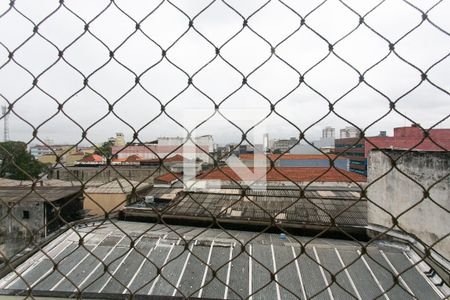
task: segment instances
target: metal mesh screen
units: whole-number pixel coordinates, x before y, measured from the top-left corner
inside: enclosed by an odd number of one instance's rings
[[[134,2],[114,1],[83,2],[59,0],[40,3],[14,0],[0,4],[0,97],[5,108],[1,119],[9,118],[11,128],[5,128],[5,139],[15,138],[17,125],[24,144],[1,143],[2,177],[20,179],[22,183],[0,193],[3,243],[13,250],[2,250],[2,293],[29,296],[114,297],[145,295],[160,295],[185,298],[290,299],[325,299],[425,298],[427,291],[417,281],[433,285],[428,299],[445,298],[448,271],[449,203],[441,193],[448,193],[450,136],[435,136],[432,131],[449,125],[450,108],[448,82],[450,30],[448,23],[449,1],[318,1],[173,1]],[[267,167],[261,177],[274,177],[283,184],[261,191],[241,181],[222,164],[229,154],[246,144],[258,148],[252,136],[259,126],[281,131],[287,128],[297,138],[276,156],[268,156]],[[227,182],[227,187],[203,193],[191,188],[185,177],[173,169],[169,159],[190,145],[209,163],[198,179],[213,175]],[[283,155],[302,143],[326,156],[327,166],[304,180],[280,165]],[[326,153],[309,136],[333,121],[357,128],[357,136],[333,154]],[[375,131],[399,122],[413,123],[418,135],[412,144],[382,146],[369,136]],[[195,138],[206,131],[216,135],[228,130],[240,138],[226,153],[210,153]],[[361,144],[374,149],[369,159],[367,183],[363,175],[338,168],[339,159],[350,157]],[[114,163],[120,155],[135,146],[144,147],[154,158],[146,161],[152,166],[141,172]],[[105,160],[98,166],[69,167],[64,158],[84,145],[93,147]],[[163,155],[147,143],[148,136],[164,135],[173,128],[187,139]],[[113,126],[121,126],[133,139],[112,152],[97,140]],[[45,145],[54,161],[42,172],[31,157],[27,163],[21,153],[36,143]],[[430,241],[402,222],[414,213],[418,223],[438,223]],[[75,136],[71,147],[58,151],[44,138],[50,133]],[[394,250],[383,250],[384,239],[416,255],[406,257],[407,267],[398,267]],[[182,183],[172,199],[169,191],[150,185],[161,175]],[[92,184],[113,180],[125,196],[117,200],[115,195]],[[173,200],[168,206],[146,205],[144,197],[148,194]],[[319,184],[325,176],[340,178],[346,184],[327,189]],[[83,216],[83,198],[97,208],[100,216]],[[47,177],[67,180],[65,186],[46,190]],[[108,206],[86,191],[91,188],[112,201]],[[404,186],[395,197],[385,185]],[[422,165],[407,167],[418,156],[428,160]],[[44,223],[29,225],[41,210]],[[379,226],[370,226],[377,214],[385,217]],[[136,204],[128,210],[134,218],[120,210],[127,204]],[[7,237],[16,228],[19,243]],[[359,277],[372,279],[374,288],[367,286]],[[435,284],[431,279],[437,271],[442,282]],[[346,256],[343,249],[351,249],[354,256]],[[250,121],[245,127],[237,115]],[[396,198],[402,205],[387,205]],[[60,250],[66,239],[72,245]],[[386,164],[371,170],[371,164]],[[80,274],[76,268],[88,264]],[[233,279],[246,286],[241,290]]]

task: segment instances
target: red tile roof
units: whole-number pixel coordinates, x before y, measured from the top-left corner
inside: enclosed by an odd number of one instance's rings
[[[306,182],[314,181],[319,182],[366,182],[368,177],[358,174],[342,170],[337,171],[335,168],[329,169],[325,167],[279,167],[270,169],[266,176],[266,181],[283,181]],[[198,176],[198,179],[213,180],[219,180],[230,181],[231,179],[235,181],[242,181],[235,171],[229,167],[223,167],[221,170],[215,169],[202,175]],[[260,175],[256,174],[254,177],[248,180],[254,180],[259,179]],[[252,168],[248,168],[252,171]]]
[[[112,162],[125,162],[126,160],[126,158],[114,158],[113,157]]]
[[[165,163],[170,162],[182,162],[184,161],[184,157],[181,155],[177,154],[174,156],[166,158],[163,160]],[[143,163],[159,163],[160,161],[160,159],[156,158],[152,159],[144,159],[140,161]]]
[[[335,159],[337,156],[333,154],[329,154],[325,155],[321,154],[292,154],[286,153],[288,154],[266,154],[265,156],[269,159],[273,161],[277,159],[282,160],[317,160],[322,159],[326,160],[331,159]],[[253,160],[255,155],[253,154],[242,154],[238,157],[242,160]],[[257,155],[258,160],[263,155]]]
[[[170,183],[176,180],[177,180],[181,179],[182,175],[183,174],[177,173],[166,173],[166,174],[159,176],[155,178],[155,181],[165,182],[166,183]]]
[[[138,155],[132,155],[130,156],[124,161],[129,162],[137,162],[142,160],[142,157]]]
[[[103,157],[99,155],[95,154],[89,156],[82,158],[84,159],[82,159],[77,162],[103,162]]]

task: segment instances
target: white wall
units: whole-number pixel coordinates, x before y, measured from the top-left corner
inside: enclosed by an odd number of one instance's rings
[[[390,159],[380,151],[371,151],[369,155],[368,182],[368,198],[376,204],[368,202],[368,221],[370,225],[381,226],[388,228],[393,225],[392,217],[387,212],[398,218],[398,225],[397,229],[416,236],[427,245],[431,245],[450,232],[450,214],[438,205],[450,211],[450,176],[445,177],[450,172],[450,154],[441,152],[412,152],[407,154],[398,161],[397,166],[399,170],[393,169],[387,175],[383,176],[391,167]],[[450,258],[450,238],[447,237],[432,248],[444,257]],[[421,201],[424,195],[423,189],[413,181],[399,171],[403,172],[426,188],[434,186],[430,190],[430,196]],[[393,157],[397,157],[402,151],[384,151]],[[407,213],[400,215],[412,207]],[[380,205],[380,209],[374,204]],[[439,180],[441,181],[433,186]]]

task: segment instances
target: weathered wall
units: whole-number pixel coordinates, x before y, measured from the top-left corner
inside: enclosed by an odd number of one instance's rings
[[[86,181],[92,178],[92,181],[109,182],[117,178],[121,178],[125,177],[129,180],[140,181],[138,182],[144,181],[152,184],[154,178],[167,173],[167,171],[162,168],[158,171],[156,167],[122,167],[116,166],[114,167],[109,167],[105,169],[102,167],[71,167],[67,168],[69,171],[63,168],[55,169],[50,170],[49,179],[56,179],[72,181],[73,180],[79,180]]]
[[[398,226],[394,228],[416,236],[427,245],[431,245],[450,232],[450,214],[446,211],[450,210],[450,176],[446,176],[450,173],[450,153],[440,152],[411,152],[404,155],[397,163],[398,169],[419,183],[426,189],[433,186],[429,191],[430,196],[421,201],[424,196],[423,188],[396,169],[383,176],[391,167],[391,163],[389,157],[381,151],[371,151],[369,157],[368,182],[368,198],[376,204],[368,202],[368,224],[390,227],[394,224],[392,218],[387,212],[398,218]],[[446,238],[432,247],[446,258],[450,259],[450,239]],[[384,150],[393,158],[398,157],[403,151]],[[374,205],[380,205],[386,212]],[[407,213],[401,214],[412,207]],[[384,177],[375,182],[380,176]]]
[[[22,201],[18,203],[8,213],[8,208],[3,202],[0,209],[0,243],[6,239],[27,239],[34,235],[38,241],[40,237],[44,235],[44,202]],[[29,219],[25,219],[23,213],[24,211],[28,212]]]
[[[88,210],[89,215],[101,216],[105,216],[105,211],[109,213],[110,212],[114,212],[118,211],[126,204],[127,194],[124,193],[120,194],[108,194],[90,193],[85,195],[84,202],[84,209]],[[100,209],[99,205],[102,207]]]
[[[58,229],[66,223],[73,221],[77,219],[81,218],[81,211],[83,207],[83,200],[81,192],[52,202],[52,204],[41,201],[29,201],[25,199],[19,202],[16,202],[14,207],[12,202],[8,204],[13,207],[8,212],[8,208],[5,202],[0,204],[0,243],[7,241],[17,241],[18,245],[21,240],[27,245],[31,239],[38,241],[46,235],[45,229],[47,226],[47,234],[48,234]],[[59,213],[54,209],[58,207]]]

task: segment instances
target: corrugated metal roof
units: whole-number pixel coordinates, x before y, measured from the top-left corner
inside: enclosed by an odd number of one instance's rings
[[[127,194],[132,192],[133,188],[140,190],[151,186],[147,183],[117,178],[107,183],[94,187],[90,187],[85,189],[85,193],[90,194],[120,194],[124,193]]]
[[[33,190],[28,187],[0,187],[0,198],[4,203],[13,202],[42,202],[47,201],[51,202],[67,197],[71,196],[81,191],[81,187],[37,187]]]
[[[418,299],[441,299],[442,295],[413,262],[410,250],[373,242],[369,245],[355,242],[327,239],[288,236],[284,239],[280,235],[229,230],[227,235],[223,230],[180,226],[168,226],[154,224],[118,221],[114,224],[107,223],[94,227],[77,228],[77,234],[71,229],[43,248],[48,257],[41,250],[0,281],[0,288],[4,290],[28,290],[30,285],[34,290],[75,292],[79,290],[96,293],[134,294],[232,299],[245,298],[252,295],[253,299],[305,299],[316,295],[318,299],[349,299],[349,293],[361,299],[374,299],[384,294],[391,299],[412,299],[407,290]],[[84,236],[84,246],[80,246],[78,233]],[[360,252],[362,245],[367,246],[367,254]],[[392,274],[402,274],[396,283]],[[299,242],[306,246],[302,254]],[[54,269],[54,263],[58,263],[58,271]],[[134,242],[134,248],[130,246],[131,238]],[[157,274],[157,268],[161,269],[161,274]],[[334,283],[331,274],[335,277]]]
[[[36,182],[36,186],[43,186],[58,187],[81,186],[81,185],[80,181],[67,181],[55,179],[51,179],[49,180],[43,180]],[[29,180],[15,180],[3,178],[0,178],[0,187],[24,186],[28,186],[28,187],[32,186],[33,182]],[[86,187],[98,186],[104,184],[103,182],[97,181],[89,181],[87,182],[83,182]]]
[[[276,217],[277,221],[287,225],[291,224],[330,225],[333,218],[337,225],[354,226],[360,227],[367,225],[367,202],[365,198],[360,197],[359,193],[348,190],[306,190],[303,197],[300,190],[290,189],[247,190],[244,197],[240,189],[207,189],[194,192],[182,193],[175,199],[164,210],[165,217],[171,216],[176,217],[204,217],[209,218],[212,214],[222,219],[237,220],[249,220],[263,222],[270,221],[271,217]],[[133,217],[135,205],[125,207],[124,213]],[[148,215],[156,214],[153,208],[149,208]],[[153,190],[148,193],[153,196]],[[143,208],[139,207],[139,214]]]

